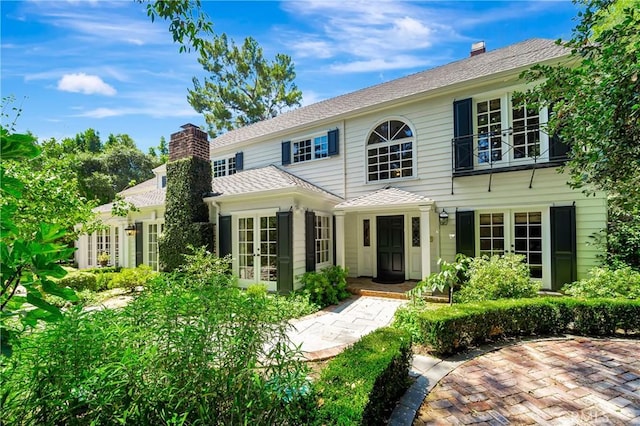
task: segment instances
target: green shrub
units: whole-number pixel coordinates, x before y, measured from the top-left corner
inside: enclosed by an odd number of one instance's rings
[[[524,261],[524,255],[506,254],[502,256],[482,257],[472,259],[469,265],[468,273],[469,279],[454,296],[454,301],[461,303],[508,298],[518,298],[535,297],[540,288],[539,284],[531,280],[528,266]]]
[[[348,271],[340,266],[332,266],[323,269],[319,272],[307,272],[300,277],[300,281],[303,285],[302,292],[308,295],[310,302],[318,305],[322,308],[331,305],[336,304],[345,299],[350,295],[346,289],[347,285],[346,279]]]
[[[111,283],[112,279],[119,273],[113,272],[105,272],[103,273],[95,274],[97,282],[97,291],[103,291],[108,289],[113,288]]]
[[[3,402],[3,424],[126,424],[145,425],[168,424],[309,424],[306,419],[313,396],[307,377],[307,369],[296,350],[288,346],[286,322],[273,320],[278,314],[268,298],[250,297],[236,287],[204,285],[196,288],[181,275],[158,276],[137,299],[122,309],[93,312],[71,309],[58,323],[27,336],[15,352],[15,356],[0,366],[2,377],[0,398]]]
[[[234,282],[231,276],[231,256],[220,258],[211,253],[204,246],[197,248],[189,245],[188,249],[191,254],[183,254],[184,262],[177,270],[186,275],[190,281],[197,281],[201,284],[233,285]]]
[[[140,286],[144,287],[152,279],[158,275],[147,265],[140,265],[135,268],[124,268],[118,273],[113,275],[109,283],[109,288],[122,288],[132,290]]]
[[[315,313],[321,309],[319,305],[311,302],[307,294],[296,292],[292,292],[287,295],[270,295],[272,302],[276,308],[277,311],[281,313],[281,319],[286,320],[294,318],[298,318]]]
[[[96,291],[98,287],[97,284],[97,280],[95,275],[91,273],[82,271],[68,273],[68,274],[59,280],[59,285],[63,287],[69,287],[73,289],[78,291],[87,290]]]
[[[408,387],[408,375],[411,356],[411,342],[409,334],[400,330],[387,327],[370,333],[330,361],[322,371],[319,380],[313,384],[320,403],[314,413],[314,424],[321,425],[337,424],[342,425],[368,425],[383,424],[399,398]]]
[[[457,254],[454,263],[449,263],[442,259],[437,260],[440,267],[440,272],[430,275],[421,281],[411,290],[407,292],[409,297],[414,300],[421,299],[426,292],[432,292],[437,290],[441,292],[454,290],[455,291],[459,290],[460,286],[468,281],[468,269],[472,259],[461,254]]]
[[[264,284],[253,284],[248,286],[246,290],[246,294],[250,297],[266,297],[268,292],[267,291],[267,286]]]
[[[584,300],[568,298],[537,298],[531,299],[488,301],[481,303],[458,304],[434,310],[425,310],[420,312],[401,307],[396,314],[394,325],[413,334],[414,340],[427,344],[436,354],[449,354],[461,351],[471,346],[515,336],[548,335],[567,333],[602,336],[609,336],[618,333],[640,333],[640,300],[602,299]]]
[[[618,269],[600,268],[595,268],[590,271],[588,278],[565,285],[562,290],[567,294],[575,297],[596,298],[626,298],[635,299],[640,298],[640,272],[636,271],[629,267],[626,267]]]

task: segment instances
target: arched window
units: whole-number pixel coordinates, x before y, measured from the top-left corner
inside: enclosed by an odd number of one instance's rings
[[[413,176],[414,156],[414,143],[415,139],[411,129],[405,122],[398,120],[387,120],[376,126],[369,135],[367,145],[367,180],[370,182],[410,177]]]

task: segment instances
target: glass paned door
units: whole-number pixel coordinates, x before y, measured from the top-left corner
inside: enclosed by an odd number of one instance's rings
[[[523,212],[514,214],[514,248],[516,254],[520,254],[525,256],[530,268],[530,273],[532,278],[542,278],[542,271],[543,267],[542,256],[542,216],[541,212]]]
[[[251,217],[243,217],[238,219],[238,271],[239,279],[246,283],[255,282],[276,282],[277,278],[277,225],[276,216],[253,216]]]

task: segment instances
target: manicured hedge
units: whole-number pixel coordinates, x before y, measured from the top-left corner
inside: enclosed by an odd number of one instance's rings
[[[363,425],[382,424],[398,399],[408,387],[408,375],[411,357],[411,341],[409,333],[402,330],[386,327],[375,331],[365,336],[351,347],[332,359],[322,371],[320,379],[313,384],[318,398],[318,407],[314,414],[314,425]]]
[[[640,300],[610,299],[537,298],[530,299],[505,300],[455,305],[432,310],[418,311],[410,309],[400,309],[396,314],[396,325],[411,332],[416,341],[426,344],[435,354],[450,354],[462,351],[470,346],[515,336],[546,335],[569,333],[581,335],[608,336],[620,333],[628,334],[640,332]]]

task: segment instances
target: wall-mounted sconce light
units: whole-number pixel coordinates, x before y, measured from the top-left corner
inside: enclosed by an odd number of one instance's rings
[[[440,212],[439,217],[439,221],[440,225],[446,225],[448,224],[449,216],[447,212],[444,209]]]
[[[129,224],[125,229],[126,234],[129,236],[134,236],[136,232],[136,228],[134,224]]]

